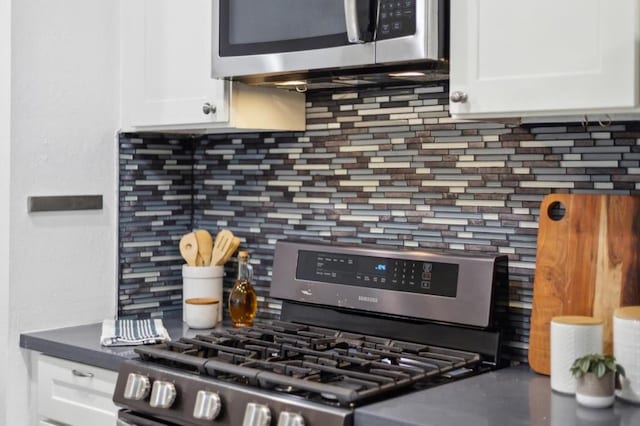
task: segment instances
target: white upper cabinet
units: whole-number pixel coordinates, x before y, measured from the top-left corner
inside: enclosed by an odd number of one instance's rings
[[[122,3],[122,36],[121,43],[122,65],[122,120],[123,130],[199,130],[206,131],[263,130],[303,130],[305,125],[304,95],[283,90],[258,88],[211,78],[211,43],[212,17],[210,0],[128,0]]]
[[[639,42],[640,3],[636,0],[528,0],[524,1],[502,0],[467,0],[451,2],[450,114],[455,117],[472,118],[638,112],[639,100],[638,46]]]

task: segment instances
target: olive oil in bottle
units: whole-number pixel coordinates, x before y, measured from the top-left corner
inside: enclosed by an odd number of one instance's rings
[[[253,276],[253,271],[252,266],[248,263],[250,254],[246,251],[240,251],[238,254],[238,278],[233,287],[230,293],[228,306],[231,319],[234,327],[241,327],[252,326],[257,310],[257,295],[251,283]]]

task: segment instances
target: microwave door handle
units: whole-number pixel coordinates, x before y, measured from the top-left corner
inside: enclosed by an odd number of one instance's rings
[[[361,36],[358,19],[357,0],[344,0],[345,23],[347,32],[348,41],[351,43],[365,43]]]

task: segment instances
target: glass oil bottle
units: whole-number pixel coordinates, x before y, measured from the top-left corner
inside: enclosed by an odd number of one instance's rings
[[[230,315],[234,327],[243,327],[252,326],[257,310],[257,295],[252,285],[253,275],[253,269],[249,262],[249,253],[241,250],[238,254],[238,278],[234,284],[230,293],[228,305]]]

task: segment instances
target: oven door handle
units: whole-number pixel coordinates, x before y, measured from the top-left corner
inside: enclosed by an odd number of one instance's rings
[[[344,4],[345,24],[349,43],[365,43],[361,36],[360,27],[358,17],[358,0],[344,0]]]

